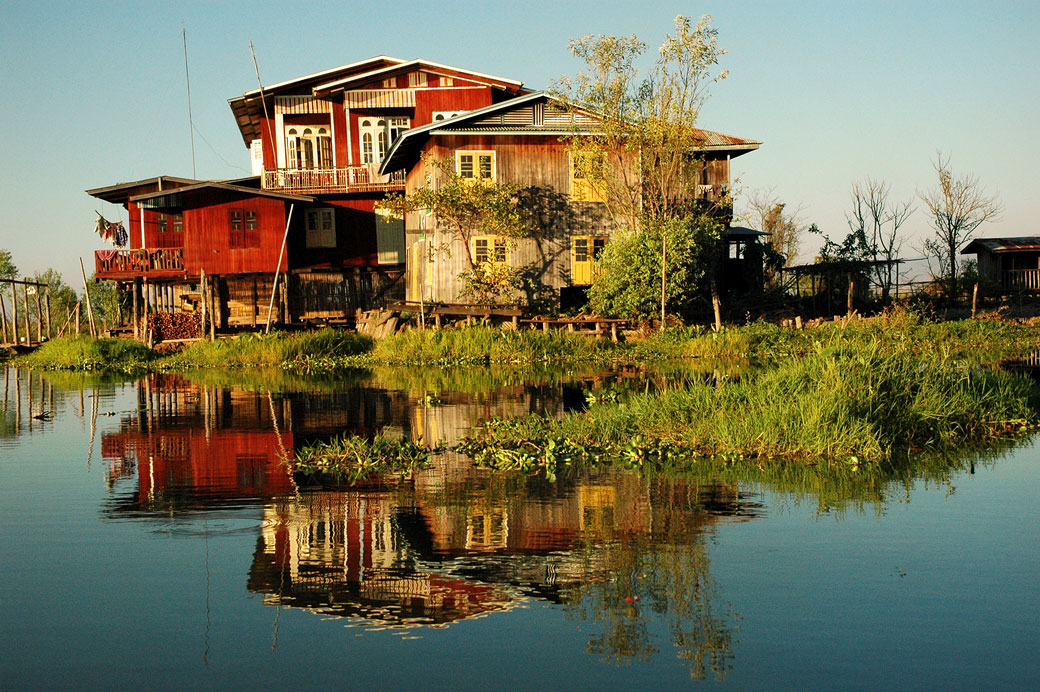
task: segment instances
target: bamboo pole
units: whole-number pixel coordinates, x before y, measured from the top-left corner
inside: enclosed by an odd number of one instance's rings
[[[133,327],[134,339],[140,339],[140,279],[135,277],[133,284],[132,295]]]
[[[23,283],[24,304],[24,309],[23,313],[25,330],[26,345],[31,345],[31,328],[29,310],[28,288],[28,284]]]
[[[88,318],[91,336],[97,338],[96,328],[86,276],[82,259],[80,256],[79,260],[81,271],[87,308]]]
[[[10,284],[12,299],[12,342],[17,345],[19,343],[18,324],[18,308],[17,295],[15,287],[15,283],[12,280]]]
[[[52,328],[52,316],[50,298],[49,289],[49,285],[47,285],[44,290],[45,290],[46,318],[47,316],[47,335],[49,340],[53,337]]]
[[[44,318],[42,302],[40,294],[40,288],[38,284],[35,288],[35,301],[37,309],[37,330],[38,342],[43,342],[43,326]]]
[[[2,323],[2,332],[0,332],[0,340],[7,341],[7,334],[8,330],[7,321],[6,305],[2,295],[0,295],[0,323]]]
[[[82,301],[77,303],[75,310],[75,332],[78,337],[81,332],[81,307]]]
[[[200,336],[204,338],[207,332],[207,308],[208,304],[207,281],[206,273],[203,268],[200,272],[200,289],[201,295]]]
[[[976,319],[979,288],[979,284],[975,283],[973,291],[972,304],[971,318]]]
[[[285,227],[279,256],[275,271],[271,297],[269,303],[269,307],[264,334],[269,333],[271,324],[280,271],[286,247],[288,234],[294,209],[294,204],[290,204],[290,208]]]
[[[210,283],[209,290],[211,303],[210,306],[210,314],[209,335],[210,341],[215,341],[215,336],[216,324],[219,316],[217,309],[218,299],[216,295],[218,288],[218,282],[215,277]]]

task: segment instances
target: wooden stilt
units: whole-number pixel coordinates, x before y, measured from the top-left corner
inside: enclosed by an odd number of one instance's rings
[[[49,289],[49,285],[45,287],[45,302],[46,312],[47,334],[48,339],[53,338],[52,329],[52,316]]]
[[[12,341],[15,345],[19,343],[18,312],[17,294],[15,289],[15,285],[12,281],[10,285],[12,298]]]

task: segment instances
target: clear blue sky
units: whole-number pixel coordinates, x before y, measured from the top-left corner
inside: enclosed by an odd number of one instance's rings
[[[9,0],[0,7],[0,120],[5,137],[0,178],[0,248],[9,249],[23,274],[54,266],[76,287],[80,256],[91,273],[93,250],[105,247],[92,232],[95,208],[111,219],[126,220],[122,209],[89,197],[83,190],[163,174],[192,177],[181,28],[186,27],[198,178],[219,179],[248,175],[248,158],[226,100],[257,86],[248,44],[253,40],[263,81],[270,84],[380,54],[424,58],[522,80],[537,89],[580,67],[567,51],[567,40],[590,33],[636,35],[655,50],[677,14],[714,16],[730,77],[716,86],[700,121],[704,127],[764,141],[762,148],[733,162],[739,190],[770,190],[834,238],[843,238],[851,183],[868,175],[891,182],[893,198],[906,199],[935,184],[932,163],[938,149],[950,155],[955,172],[976,174],[988,190],[999,193],[1006,209],[1002,222],[983,226],[981,235],[1039,234],[1040,196],[1036,191],[1040,141],[1040,2],[632,2],[412,2],[379,3],[55,2]],[[930,231],[920,209],[906,226],[912,247]],[[807,240],[800,259],[810,262],[816,242]]]

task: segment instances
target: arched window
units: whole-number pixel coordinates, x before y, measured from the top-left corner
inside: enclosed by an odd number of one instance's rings
[[[291,126],[286,128],[286,167],[292,169],[303,169],[326,168],[333,166],[332,155],[331,134],[329,128],[324,126]]]

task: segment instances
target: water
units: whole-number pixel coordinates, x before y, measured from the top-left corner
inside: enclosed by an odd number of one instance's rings
[[[580,409],[586,390],[613,392],[625,378],[468,373],[455,384],[396,370],[320,383],[255,373],[250,382],[155,376],[134,383],[6,371],[0,435],[0,685],[5,689],[576,689],[1036,689],[1040,682],[1038,452],[1031,444],[952,469],[907,472],[900,481],[866,478],[827,485],[733,471],[647,479],[626,473],[597,473],[555,485],[487,474],[451,452],[411,479],[384,478],[347,490],[295,489],[280,460],[296,447],[343,430],[392,432],[451,445],[482,417]]]

